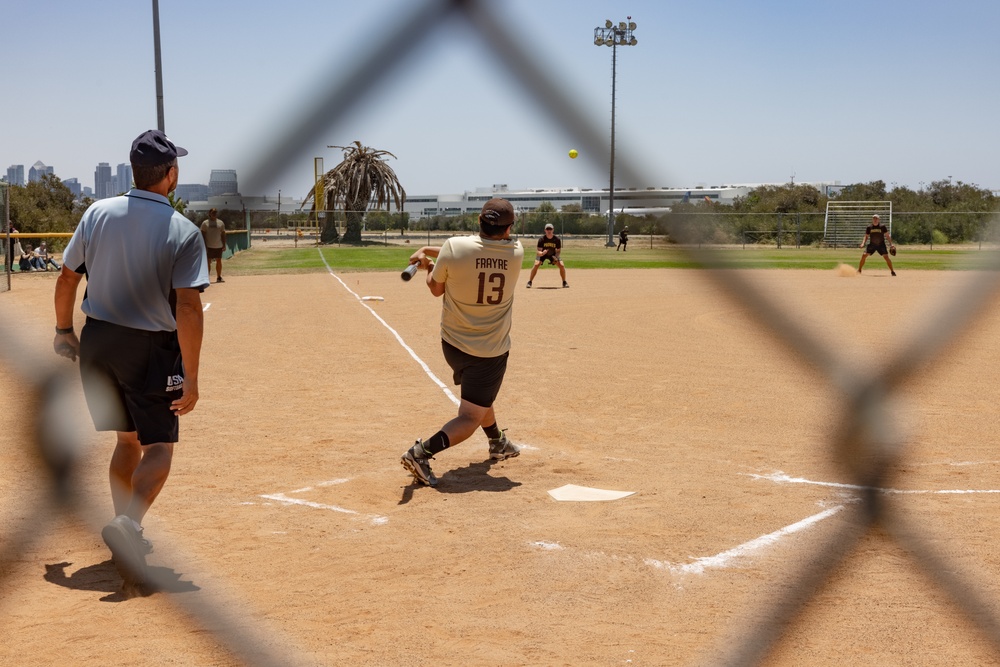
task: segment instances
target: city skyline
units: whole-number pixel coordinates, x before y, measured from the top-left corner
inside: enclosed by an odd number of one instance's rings
[[[578,111],[604,133],[611,128],[611,49],[593,45],[594,27],[633,16],[638,44],[617,52],[617,162],[635,164],[648,184],[656,187],[760,183],[882,180],[912,187],[949,177],[996,190],[1000,182],[991,151],[1000,136],[995,120],[1000,94],[990,85],[1000,50],[990,28],[1000,20],[1000,4],[979,0],[957,0],[946,8],[889,0],[875,4],[850,0],[833,7],[808,3],[747,5],[725,0],[663,4],[638,0],[627,8],[608,0],[507,1],[489,4],[522,47],[578,105]],[[459,18],[411,36],[422,44],[332,127],[317,135],[286,169],[254,195],[306,195],[312,183],[312,157],[323,157],[328,169],[340,161],[339,147],[358,142],[394,153],[389,161],[408,193],[460,192],[499,183],[518,187],[607,187],[608,165],[598,149],[587,150],[563,124],[553,119],[502,70],[477,35]],[[255,2],[177,0],[160,6],[166,132],[191,153],[180,161],[181,183],[207,183],[212,169],[233,168],[244,178],[270,142],[279,141],[302,120],[302,111],[347,75],[417,4],[406,0],[375,0],[365,3],[290,0],[279,8]],[[62,176],[86,182],[96,163],[125,154],[134,136],[156,124],[150,3],[111,0],[100,5],[68,4],[53,16],[37,3],[16,3],[4,13],[10,36],[1,47],[10,55],[31,51],[32,61],[5,72],[5,88],[30,103],[0,107],[0,164],[30,164],[40,156]],[[52,86],[45,73],[59,70],[61,63],[98,60],[107,46],[135,55],[114,72],[99,71]],[[302,16],[328,17],[332,12],[364,40],[312,39]],[[225,48],[192,50],[187,44],[217,44]],[[68,126],[82,130],[55,134],[50,128]]]

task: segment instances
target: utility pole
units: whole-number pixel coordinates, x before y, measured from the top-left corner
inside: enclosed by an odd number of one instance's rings
[[[154,60],[156,92],[157,118],[157,127],[161,132],[165,132],[163,97],[162,70],[161,57],[158,0],[152,0],[154,40]]]

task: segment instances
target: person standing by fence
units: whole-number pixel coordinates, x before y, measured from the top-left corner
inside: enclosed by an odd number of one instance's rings
[[[207,257],[210,266],[214,259],[217,277],[216,282],[223,283],[222,272],[222,258],[226,245],[226,231],[224,222],[217,218],[217,209],[211,208],[208,213],[208,218],[201,224],[200,228],[205,242]]]

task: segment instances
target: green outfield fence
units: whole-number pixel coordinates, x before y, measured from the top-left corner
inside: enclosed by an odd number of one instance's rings
[[[891,505],[875,490],[893,468],[902,468],[904,435],[896,430],[889,408],[903,384],[924,373],[934,359],[977,320],[1000,290],[1000,254],[991,254],[989,271],[978,272],[960,299],[952,299],[926,321],[911,324],[917,336],[879,369],[854,372],[845,368],[837,351],[806,329],[777,297],[760,292],[728,267],[724,254],[714,252],[689,217],[670,216],[665,231],[688,257],[705,269],[700,275],[758,323],[798,363],[809,368],[831,389],[829,413],[841,416],[825,446],[858,487],[865,490],[848,519],[801,564],[779,574],[759,602],[742,611],[735,630],[697,660],[710,665],[757,665],[765,661],[792,622],[809,623],[802,612],[838,569],[853,567],[847,557],[865,536],[877,532],[895,543],[948,601],[982,632],[1000,660],[1000,601],[986,597],[981,586],[962,565],[945,556],[919,518]],[[407,5],[408,16],[398,23],[395,14],[387,24],[396,25],[372,39],[354,62],[336,62],[337,79],[312,104],[289,103],[284,133],[262,149],[258,163],[245,180],[247,191],[258,191],[305,149],[325,144],[332,131],[361,106],[373,103],[372,93],[401,61],[416,68],[420,62],[410,57],[420,45],[439,36],[439,30],[468,32],[471,38],[462,42],[482,49],[536,100],[537,112],[565,130],[577,148],[606,165],[610,157],[604,123],[593,124],[579,112],[579,95],[566,89],[558,72],[549,71],[492,0],[428,0]],[[82,491],[83,483],[76,471],[85,450],[74,438],[79,429],[67,428],[59,408],[74,383],[65,380],[69,371],[53,362],[45,369],[31,361],[11,322],[0,322],[0,358],[6,370],[19,376],[35,401],[35,446],[39,455],[38,479],[23,482],[25,487],[48,486],[47,502],[26,509],[19,531],[2,536],[0,551],[0,584],[4,584],[29,546],[45,535],[55,512],[76,515],[99,530],[102,514]],[[246,607],[216,591],[168,597],[243,664],[277,666],[315,663],[264,628],[248,629],[231,621],[235,612]],[[639,165],[626,156],[615,165],[623,181],[645,182]],[[994,220],[985,221],[982,231],[987,238],[996,235]],[[972,641],[963,632],[954,641]],[[922,656],[906,656],[906,660],[919,661]]]

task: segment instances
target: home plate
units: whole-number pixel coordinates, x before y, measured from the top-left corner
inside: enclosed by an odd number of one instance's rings
[[[636,492],[598,489],[569,484],[558,488],[547,491],[549,495],[558,501],[607,501],[620,499],[634,494]]]

